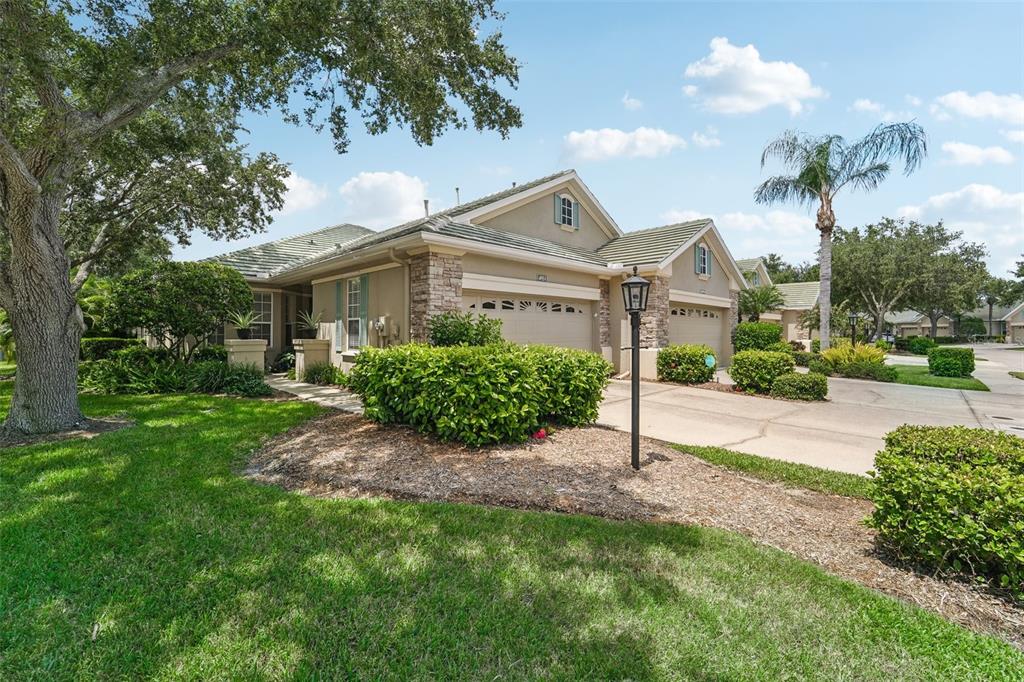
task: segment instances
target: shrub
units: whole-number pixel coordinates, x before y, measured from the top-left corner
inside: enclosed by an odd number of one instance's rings
[[[818,354],[806,351],[795,351],[793,354],[796,366],[809,367],[809,364],[813,359],[818,358]]]
[[[779,325],[766,322],[742,322],[737,325],[734,332],[733,341],[734,347],[737,352],[749,350],[764,350],[773,344],[780,342],[782,329]]]
[[[893,367],[882,363],[855,361],[847,364],[841,368],[835,370],[835,373],[847,378],[867,379],[877,381],[890,383],[895,382],[898,376],[897,370]]]
[[[279,353],[270,365],[270,372],[277,373],[287,372],[295,367],[295,355],[293,346],[287,346]]]
[[[198,348],[192,353],[191,362],[204,362],[213,361],[227,363],[228,357],[227,349],[223,345],[209,344]]]
[[[887,435],[884,449],[876,455],[872,497],[876,507],[868,523],[879,531],[879,539],[903,558],[984,577],[1024,597],[1024,440],[1004,432],[959,427],[902,426]]]
[[[105,360],[85,361],[79,364],[79,387],[84,392],[107,394],[140,394],[173,393],[186,391],[229,394],[252,397],[269,395],[272,389],[264,383],[262,368],[231,365],[216,360],[199,362],[188,365],[182,362],[159,358],[156,354],[128,353],[126,348],[120,355]]]
[[[561,348],[499,344],[480,346],[433,347],[417,344],[405,344],[384,349],[363,349],[349,377],[350,388],[362,397],[366,417],[382,423],[407,423],[420,432],[434,434],[445,440],[457,440],[474,446],[523,440],[537,429],[545,418],[564,424],[577,425],[594,421],[611,366],[599,356],[585,351]]]
[[[821,347],[820,349],[821,344],[820,339],[813,339],[811,342],[811,351],[814,353],[820,353]]]
[[[970,377],[975,368],[975,358],[973,349],[965,348],[935,347],[928,350],[928,364],[930,373],[937,376],[954,377]]]
[[[820,401],[826,398],[828,390],[827,376],[819,373],[811,373],[803,374],[794,372],[777,376],[772,383],[770,395],[774,397],[808,401]]]
[[[776,377],[792,372],[794,367],[794,361],[791,354],[778,352],[749,350],[737,353],[733,356],[729,374],[741,390],[762,393],[768,393]]]
[[[910,338],[902,337],[896,337],[894,340],[894,345],[896,350],[905,352],[909,351],[910,345]]]
[[[81,359],[86,361],[107,359],[116,351],[126,348],[143,346],[143,340],[135,338],[94,337],[90,338],[82,338],[80,342],[80,351]]]
[[[948,344],[952,344],[957,342],[959,338],[952,336],[935,336],[932,340],[938,345]]]
[[[804,344],[800,341],[796,340],[791,340],[788,342],[793,352],[805,352],[805,348]]]
[[[457,346],[461,345],[474,346],[498,343],[502,340],[501,333],[502,320],[481,315],[476,316],[471,312],[448,311],[432,317],[429,322],[429,341],[432,346]]]
[[[859,344],[855,346],[846,345],[827,349],[821,353],[821,358],[836,369],[841,371],[844,366],[851,363],[865,363],[884,364],[885,352],[877,347],[870,345]]]
[[[780,352],[787,353],[791,355],[795,355],[795,351],[789,343],[780,341],[772,344],[762,350],[774,352]]]
[[[112,353],[110,359],[115,359],[135,365],[145,364],[153,362],[169,362],[173,359],[171,353],[166,348],[160,347],[149,347],[142,345],[130,345]]]
[[[930,349],[935,347],[936,343],[931,338],[927,337],[918,336],[910,338],[909,343],[909,349],[911,353],[921,355],[926,355]]]
[[[877,339],[874,344],[874,346],[884,351],[890,350],[893,346],[889,342],[884,339]]]
[[[713,379],[716,366],[714,362],[709,368],[706,362],[707,355],[714,358],[715,354],[712,348],[706,345],[698,345],[685,344],[681,345],[671,345],[659,351],[657,359],[657,371],[659,380],[680,383],[690,384],[707,382]]]
[[[216,360],[208,360],[193,363],[187,367],[185,389],[192,392],[219,393],[249,397],[269,396],[273,391],[265,382],[262,366],[230,364]]]
[[[821,359],[819,355],[814,355],[809,361],[807,366],[810,373],[816,373],[828,376],[834,373],[833,367],[825,361]]]
[[[317,362],[305,366],[301,380],[307,383],[323,385],[329,385],[337,383],[336,378],[340,372],[340,368],[329,362]]]

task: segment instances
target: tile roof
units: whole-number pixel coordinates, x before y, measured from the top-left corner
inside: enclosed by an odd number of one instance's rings
[[[497,201],[502,200],[574,172],[574,169],[566,169],[561,171],[521,184],[506,189],[441,211],[432,215],[449,215],[455,217]]]
[[[759,258],[740,259],[736,260],[736,263],[741,272],[753,272],[762,261],[762,258],[758,257]]]
[[[919,313],[911,310],[889,312],[885,316],[885,321],[894,324],[909,324],[917,321],[923,316]]]
[[[622,263],[626,265],[638,265],[659,263],[705,227],[711,223],[710,217],[691,221],[629,232],[612,240],[598,249],[597,254],[608,262]]]
[[[347,244],[374,232],[362,226],[347,223],[332,226],[253,246],[205,259],[203,260],[218,262],[236,269],[246,276],[256,277],[284,268],[330,249],[334,249],[337,244]]]
[[[451,221],[447,221],[434,228],[438,233],[497,246],[519,249],[537,254],[552,256],[595,265],[606,266],[608,262],[593,251],[562,245],[539,238],[499,230],[479,225],[473,225]]]
[[[820,292],[820,282],[815,281],[811,282],[805,282],[778,284],[774,285],[781,292],[784,299],[786,308],[812,308],[817,303]]]

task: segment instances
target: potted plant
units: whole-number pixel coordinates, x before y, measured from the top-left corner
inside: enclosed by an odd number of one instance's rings
[[[252,327],[257,319],[255,314],[251,311],[242,311],[234,313],[229,317],[229,323],[235,327],[238,339],[246,340],[250,339]]]
[[[297,316],[297,326],[300,331],[299,338],[310,339],[315,339],[317,335],[322,318],[322,312],[315,313],[304,311],[300,311]]]

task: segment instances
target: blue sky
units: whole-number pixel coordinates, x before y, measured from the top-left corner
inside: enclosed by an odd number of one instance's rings
[[[370,137],[353,120],[350,152],[337,156],[328,136],[285,124],[275,116],[247,116],[252,150],[276,152],[294,173],[286,207],[267,233],[232,243],[212,242],[197,234],[191,247],[176,250],[180,258],[197,258],[340,222],[355,222],[379,229],[421,214],[423,197],[436,209],[454,204],[457,185],[464,201],[564,168],[574,168],[625,231],[703,215],[713,216],[737,259],[774,251],[793,261],[813,259],[816,239],[810,214],[796,206],[765,207],[754,204],[751,193],[762,177],[758,154],[767,141],[785,129],[859,137],[883,120],[915,118],[929,134],[930,154],[922,169],[908,178],[896,172],[872,195],[847,194],[835,206],[840,225],[855,226],[898,214],[933,222],[939,218],[989,247],[991,271],[1002,276],[1024,249],[1024,7],[1019,3],[821,3],[508,3],[502,29],[510,52],[522,63],[519,88],[507,93],[523,111],[524,125],[505,140],[492,132],[451,131],[430,147],[418,147],[404,129]]]

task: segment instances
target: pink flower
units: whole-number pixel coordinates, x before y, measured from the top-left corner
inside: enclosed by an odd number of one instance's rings
[[[546,438],[547,434],[546,430],[543,428],[541,428],[535,433],[531,436],[535,439],[542,439]]]

